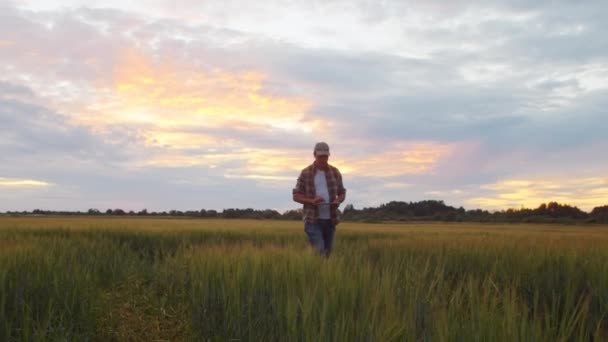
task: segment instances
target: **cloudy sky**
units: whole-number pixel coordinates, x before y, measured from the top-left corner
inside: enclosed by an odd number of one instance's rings
[[[245,208],[288,210],[299,207],[290,198],[299,171],[312,162],[312,149],[316,141],[327,141],[331,148],[330,162],[343,172],[348,202],[359,208],[400,200],[440,199],[451,205],[492,210],[535,206],[550,200],[576,205],[585,210],[608,203],[608,25],[608,1],[368,1],[364,0],[308,1],[82,0],[0,1],[0,211],[41,209],[74,210],[121,208],[128,210],[183,210]]]

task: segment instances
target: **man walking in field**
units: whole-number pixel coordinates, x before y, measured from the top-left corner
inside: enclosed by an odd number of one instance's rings
[[[328,143],[320,142],[315,145],[313,153],[315,159],[314,163],[303,169],[293,190],[293,200],[303,205],[303,219],[305,223],[305,231],[311,245],[321,255],[328,257],[332,249],[336,225],[339,223],[338,212],[338,207],[345,199],[346,190],[343,185],[341,174],[337,168],[327,163],[330,154]]]

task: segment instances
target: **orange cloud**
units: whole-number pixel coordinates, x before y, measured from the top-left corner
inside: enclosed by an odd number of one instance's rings
[[[264,149],[238,148],[227,154],[219,154],[211,153],[200,155],[189,155],[169,154],[155,157],[144,162],[143,166],[149,165],[178,167],[190,166],[224,167],[228,162],[241,161],[238,168],[231,167],[223,168],[226,177],[233,178],[288,180],[295,180],[300,171],[314,160],[309,150]],[[448,145],[429,143],[399,144],[395,149],[372,155],[360,156],[356,159],[350,158],[331,159],[330,164],[336,165],[344,175],[351,175],[375,177],[392,177],[413,174],[419,174],[432,173],[434,168],[441,158],[452,151],[453,147]],[[399,187],[405,187],[411,185],[404,183],[390,183]]]
[[[390,177],[411,174],[421,174],[431,172],[439,159],[451,151],[451,147],[446,145],[427,143],[413,143],[409,144],[398,145],[394,150],[390,150],[383,153],[363,156],[358,159],[344,158],[330,159],[330,164],[336,165],[344,175],[351,175],[377,177]],[[309,150],[294,150],[268,149],[264,150],[256,149],[243,149],[240,154],[245,166],[240,170],[231,170],[227,172],[234,177],[239,176],[244,178],[271,179],[286,179],[294,181],[301,170],[312,162],[313,158]],[[406,183],[398,183],[402,188]]]
[[[136,49],[131,49],[124,52],[120,62],[112,73],[111,82],[99,85],[97,95],[101,99],[90,107],[89,116],[78,118],[82,123],[102,129],[108,125],[122,124],[135,127],[147,146],[160,147],[161,151],[139,162],[138,167],[151,166],[177,167],[188,166],[220,167],[236,161],[243,168],[237,169],[223,168],[227,176],[260,179],[281,179],[291,177],[312,161],[311,151],[286,150],[280,146],[270,149],[247,149],[238,136],[218,137],[212,130],[226,128],[254,132],[279,131],[295,134],[312,134],[322,136],[331,131],[331,122],[304,119],[312,104],[304,98],[268,94],[263,88],[268,76],[255,70],[235,72],[218,69],[206,70],[202,68],[166,60],[158,61]],[[429,142],[407,142],[391,146],[374,154],[348,158],[331,159],[346,174],[375,177],[391,177],[412,174],[432,173],[438,162],[454,149],[452,145]],[[219,147],[227,153],[217,154],[213,152],[196,155],[182,153],[183,149],[209,150]]]
[[[0,48],[10,47],[14,45],[14,42],[12,41],[4,40],[0,40]]]
[[[231,178],[240,178],[277,179],[289,177],[289,179],[294,178],[293,174],[299,171],[311,162],[310,153],[300,153],[297,151],[274,149],[258,149],[242,148],[234,150],[230,153],[215,153],[212,151],[206,154],[196,155],[189,155],[169,154],[162,156],[158,156],[144,162],[143,166],[153,165],[154,166],[171,166],[175,167],[190,166],[206,166],[212,168],[222,166],[229,162],[237,161],[241,161],[242,165],[239,169],[227,168],[224,173]]]
[[[452,152],[454,148],[453,145],[425,142],[418,142],[414,143],[404,143],[383,151],[367,156],[363,156],[358,159],[347,159],[342,162],[344,173],[350,173],[363,176],[380,177],[389,177],[413,174],[421,174],[432,173],[434,168],[441,159]]]
[[[144,123],[152,123],[160,127],[170,129],[190,126],[221,127],[237,125],[264,125],[276,128],[306,129],[309,124],[302,122],[303,116],[310,106],[309,102],[300,98],[269,95],[264,93],[263,86],[267,76],[257,71],[230,72],[219,69],[205,71],[195,67],[175,65],[171,62],[155,63],[149,58],[136,50],[128,50],[124,55],[122,62],[115,70],[112,83],[116,98],[113,108],[106,108],[118,119],[125,122]]]
[[[574,178],[536,179],[525,179],[507,180],[485,185],[480,188],[494,192],[490,195],[471,198],[466,202],[474,205],[492,209],[517,208],[521,207],[534,208],[543,203],[554,201],[567,204],[575,205],[585,210],[589,210],[596,206],[608,204],[608,179],[597,177]]]
[[[0,188],[4,187],[9,188],[34,188],[47,187],[53,184],[43,181],[27,179],[7,178],[0,177]]]
[[[125,51],[108,79],[98,80],[95,85],[94,99],[79,103],[62,103],[61,107],[68,113],[79,113],[73,116],[75,123],[87,126],[97,132],[103,132],[108,126],[125,125],[135,129],[146,145],[177,150],[188,148],[208,148],[220,145],[234,149],[243,148],[238,136],[228,137],[218,137],[212,130],[226,128],[252,132],[272,131],[299,134],[309,134],[327,129],[327,125],[320,122],[303,118],[311,106],[309,101],[300,97],[269,94],[264,86],[268,76],[256,70],[233,72],[215,68],[210,70],[170,60],[157,60],[136,49],[130,49]],[[159,157],[152,162],[159,162],[163,157]],[[208,134],[195,133],[197,129]],[[183,159],[178,156],[171,159]]]

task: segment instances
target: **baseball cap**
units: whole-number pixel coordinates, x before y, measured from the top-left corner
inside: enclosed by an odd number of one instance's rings
[[[317,155],[325,155],[329,156],[330,155],[329,148],[328,144],[324,142],[317,142],[315,146],[314,151],[316,154]]]

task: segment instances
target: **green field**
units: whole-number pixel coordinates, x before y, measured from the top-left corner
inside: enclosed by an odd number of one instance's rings
[[[72,340],[119,341],[189,340],[234,341],[597,341],[608,339],[608,226],[437,224],[366,224],[345,222],[338,227],[334,252],[329,260],[315,256],[308,246],[301,222],[278,221],[117,218],[0,217],[0,341]]]

